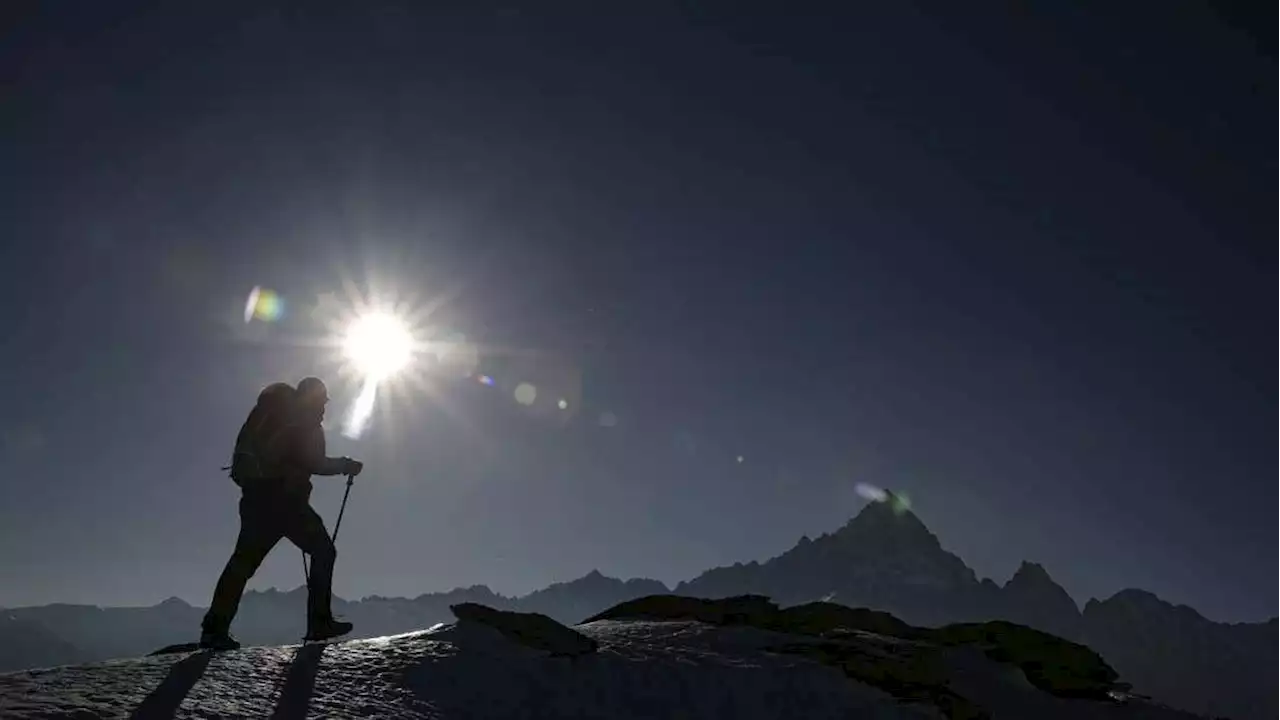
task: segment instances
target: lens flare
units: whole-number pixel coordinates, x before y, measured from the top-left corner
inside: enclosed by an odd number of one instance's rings
[[[911,501],[905,494],[899,493],[890,493],[890,507],[897,515],[901,515],[910,511],[911,507]]]
[[[249,293],[244,310],[244,323],[249,323],[255,319],[265,322],[273,322],[277,320],[283,315],[284,305],[283,301],[276,292],[256,285]]]
[[[858,482],[855,488],[858,495],[868,500],[875,502],[885,502],[889,497],[889,493],[883,489],[865,482]]]
[[[516,387],[513,394],[517,402],[527,406],[531,405],[536,401],[537,395],[537,389],[533,384],[525,382],[521,382]]]
[[[365,429],[372,414],[376,398],[378,381],[374,377],[370,377],[365,380],[363,387],[352,408],[347,420],[343,433],[347,438],[358,439]]]
[[[388,377],[408,364],[413,354],[413,340],[403,324],[393,316],[383,313],[373,313],[356,319],[349,328],[343,343],[344,353],[365,377],[377,381]]]
[[[360,438],[371,417],[377,396],[378,385],[409,364],[414,352],[414,340],[403,323],[391,314],[375,312],[357,317],[350,325],[343,340],[343,351],[347,358],[363,377],[362,389],[351,409],[343,434],[352,439]]]
[[[903,493],[890,491],[865,482],[858,482],[854,488],[858,495],[872,502],[887,503],[892,511],[898,516],[911,510],[911,502],[909,497]]]

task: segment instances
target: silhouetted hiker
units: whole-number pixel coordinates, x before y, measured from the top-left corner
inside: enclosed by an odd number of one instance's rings
[[[247,582],[282,536],[311,556],[307,609],[307,640],[322,640],[350,633],[353,624],[333,619],[331,608],[331,586],[336,550],[320,516],[309,505],[312,475],[358,475],[364,466],[353,458],[327,458],[322,423],[328,398],[327,389],[319,378],[309,377],[300,381],[296,390],[281,382],[264,388],[237,439],[231,470],[232,479],[243,489],[239,507],[241,524],[234,551],[217,583],[211,605],[202,622],[201,647],[232,650],[240,645],[228,632]]]

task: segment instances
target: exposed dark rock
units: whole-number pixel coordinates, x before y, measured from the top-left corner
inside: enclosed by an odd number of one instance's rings
[[[919,637],[920,630],[911,626],[888,613],[864,608],[852,608],[829,602],[815,602],[781,609],[777,627],[788,632],[820,636],[830,636],[852,631],[860,631],[906,639]]]
[[[957,693],[949,687],[946,668],[935,653],[904,651],[900,648],[878,648],[871,643],[820,642],[816,643],[799,643],[775,647],[774,651],[804,656],[822,663],[839,668],[851,679],[883,690],[901,701],[929,703],[937,707],[949,720],[984,720],[990,716],[973,701]]]
[[[598,642],[539,613],[521,613],[494,609],[475,603],[460,603],[450,608],[459,621],[479,623],[495,629],[511,640],[525,646],[550,653],[554,656],[574,657],[596,651]]]
[[[604,620],[641,619],[648,620],[694,620],[716,625],[751,625],[764,627],[775,623],[779,612],[778,608],[768,597],[749,595],[712,600],[674,595],[653,595],[623,603],[587,619],[583,623]]]
[[[784,645],[776,650],[806,655],[841,668],[848,676],[886,691],[901,699],[934,703],[952,718],[981,718],[987,715],[978,705],[949,689],[941,652],[944,648],[968,645],[979,649],[994,661],[1019,667],[1033,686],[1057,697],[1108,700],[1111,692],[1128,690],[1129,685],[1118,682],[1118,674],[1096,653],[1086,647],[1040,631],[1007,622],[993,622],[951,625],[940,628],[916,628],[887,613],[820,602],[782,609],[764,596],[749,595],[713,600],[661,594],[626,602],[587,620],[692,620],[717,625],[746,625],[769,631],[822,638],[823,642],[807,642]],[[859,642],[839,642],[851,631],[910,641],[879,646],[863,636]]]
[[[1118,682],[1119,675],[1095,652],[1087,647],[1035,629],[1003,621],[951,625],[927,631],[926,637],[931,642],[945,646],[970,645],[979,647],[993,660],[1015,665],[1023,670],[1029,682],[1041,690],[1060,697],[1106,700],[1113,691],[1127,691],[1131,685]]]

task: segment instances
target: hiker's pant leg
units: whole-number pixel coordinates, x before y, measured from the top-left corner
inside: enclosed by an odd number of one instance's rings
[[[301,504],[293,515],[285,533],[290,541],[310,556],[310,570],[308,590],[308,622],[331,618],[332,578],[336,556],[336,548],[324,525],[323,519],[308,504]]]
[[[202,624],[206,632],[227,632],[237,612],[239,603],[246,585],[266,556],[283,535],[283,529],[268,504],[259,499],[243,496],[240,501],[240,529],[233,554],[225,566],[216,586],[211,604]]]

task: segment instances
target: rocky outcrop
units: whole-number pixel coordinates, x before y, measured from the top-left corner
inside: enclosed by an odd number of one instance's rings
[[[1130,688],[1105,661],[1088,647],[1030,628],[1006,622],[947,625],[937,629],[910,626],[887,613],[820,602],[781,609],[765,596],[749,595],[714,600],[662,594],[626,602],[590,618],[588,622],[607,620],[689,620],[723,626],[748,626],[779,633],[818,638],[817,642],[784,643],[774,650],[808,656],[842,669],[849,677],[880,688],[903,700],[933,703],[951,718],[988,717],[979,704],[952,689],[945,653],[952,648],[975,648],[994,661],[1017,667],[1034,687],[1056,697],[1111,701]]]
[[[481,624],[496,630],[509,639],[519,644],[557,656],[572,657],[595,652],[599,644],[594,640],[539,613],[521,613],[498,610],[474,603],[462,603],[450,607],[458,621]]]
[[[584,620],[584,624],[605,620],[693,620],[715,625],[750,625],[762,627],[775,623],[779,612],[778,608],[767,596],[747,595],[716,600],[675,595],[653,595],[625,602]]]
[[[852,608],[829,602],[814,602],[782,609],[766,596],[748,595],[717,599],[708,599],[666,594],[650,596],[623,603],[587,619],[584,623],[606,620],[694,620],[720,626],[745,625],[791,633],[820,636],[858,631],[870,632],[902,638],[915,637],[920,631],[888,613],[861,608]]]

